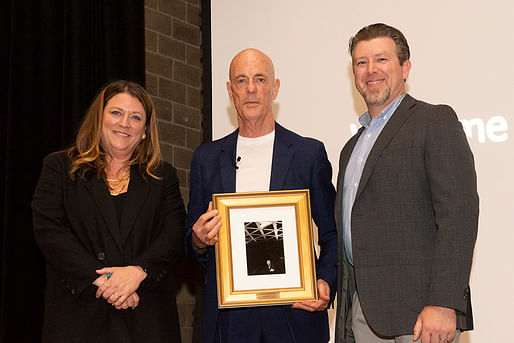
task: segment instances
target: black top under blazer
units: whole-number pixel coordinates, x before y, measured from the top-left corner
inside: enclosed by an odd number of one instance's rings
[[[158,180],[147,175],[144,166],[131,166],[131,177],[119,221],[113,199],[104,181],[95,174],[84,180],[78,177],[73,182],[69,176],[70,161],[65,151],[47,155],[32,201],[35,238],[46,260],[46,273],[45,310],[42,342],[110,342],[180,342],[180,335],[175,297],[172,287],[172,264],[183,256],[183,245],[185,212],[175,168],[163,161],[156,174],[162,178]],[[117,310],[104,299],[96,299],[95,294],[97,287],[91,284],[98,276],[94,270],[104,267],[138,265],[147,270],[147,277],[136,291],[141,298],[137,309]]]

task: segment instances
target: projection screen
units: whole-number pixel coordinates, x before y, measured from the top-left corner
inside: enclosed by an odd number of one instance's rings
[[[514,304],[514,275],[511,264],[514,260],[514,203],[511,196],[514,191],[514,176],[513,140],[510,127],[514,119],[513,101],[514,95],[514,64],[511,59],[514,55],[514,2],[510,0],[495,0],[478,2],[438,0],[428,1],[380,1],[352,2],[336,0],[309,1],[301,0],[217,0],[211,2],[213,139],[222,137],[236,129],[235,113],[226,93],[229,62],[238,51],[248,47],[260,48],[273,59],[281,87],[273,108],[277,121],[299,134],[317,138],[325,143],[334,171],[335,184],[340,149],[358,127],[357,117],[365,111],[365,106],[354,87],[347,47],[348,38],[365,25],[376,22],[383,22],[399,28],[406,36],[411,48],[412,69],[407,84],[408,92],[415,97],[429,102],[450,104],[456,111],[463,125],[474,153],[479,182],[480,208],[479,236],[476,246],[471,277],[475,330],[463,335],[461,342],[509,342],[512,319],[508,311]]]

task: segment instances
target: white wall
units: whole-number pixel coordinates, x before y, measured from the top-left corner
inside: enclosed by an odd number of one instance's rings
[[[400,29],[409,41],[413,65],[407,85],[410,95],[429,102],[450,104],[470,128],[469,141],[475,156],[481,202],[480,226],[471,278],[472,296],[475,320],[475,331],[464,334],[461,342],[510,342],[511,317],[508,311],[514,304],[514,275],[511,264],[514,260],[514,209],[512,197],[514,190],[514,141],[511,127],[514,123],[514,28],[514,0],[494,0],[478,2],[438,0],[428,1],[381,1],[351,2],[336,0],[307,1],[303,0],[216,0],[212,2],[213,138],[220,138],[236,128],[235,115],[225,89],[230,60],[238,51],[248,47],[260,48],[273,59],[277,76],[281,81],[281,89],[274,106],[277,120],[285,126],[303,135],[317,138],[325,143],[336,177],[340,149],[351,135],[350,125],[357,124],[357,116],[365,111],[364,103],[354,89],[347,49],[348,39],[366,24],[384,22]]]

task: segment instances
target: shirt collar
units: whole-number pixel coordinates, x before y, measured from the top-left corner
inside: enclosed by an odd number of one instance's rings
[[[401,94],[403,95],[398,96],[389,106],[384,109],[376,119],[382,119],[387,121],[394,113],[397,108],[401,102],[404,98],[406,94]],[[358,120],[360,124],[366,128],[368,128],[371,124],[373,117],[372,119],[368,112],[366,112],[360,116]]]

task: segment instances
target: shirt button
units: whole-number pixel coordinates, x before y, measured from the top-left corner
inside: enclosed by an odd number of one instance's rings
[[[371,134],[367,134],[368,139],[370,136],[371,138]]]
[[[99,251],[101,252],[98,252],[97,259],[101,261],[105,260],[105,253],[103,251]]]
[[[354,183],[354,186],[357,187],[358,185],[358,183]]]

